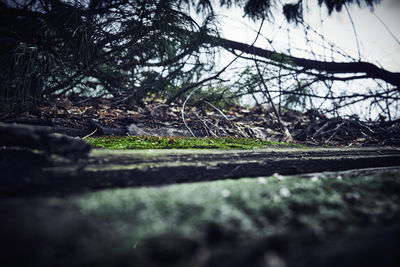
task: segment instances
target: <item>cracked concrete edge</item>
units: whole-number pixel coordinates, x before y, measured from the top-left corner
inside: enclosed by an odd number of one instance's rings
[[[194,182],[233,178],[267,176],[275,173],[292,175],[296,174],[329,171],[339,171],[362,168],[400,166],[400,149],[381,148],[368,149],[287,149],[273,150],[269,149],[260,151],[236,150],[231,151],[209,150],[188,151],[184,150],[140,151],[96,150],[87,158],[75,161],[71,159],[67,160],[60,157],[52,157],[48,165],[32,167],[28,170],[18,169],[11,176],[0,181],[0,195],[15,194],[21,194],[26,192],[61,191],[65,190],[73,192],[85,189],[95,189],[107,187],[149,186],[188,182]]]

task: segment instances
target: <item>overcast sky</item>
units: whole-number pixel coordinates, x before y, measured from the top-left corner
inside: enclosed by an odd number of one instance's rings
[[[350,5],[349,9],[358,37],[361,56],[361,60],[375,63],[379,62],[382,66],[391,71],[400,72],[400,44],[391,35],[385,27],[374,14],[376,14],[386,25],[397,39],[400,40],[400,0],[382,0],[380,4],[376,6],[373,14],[369,7],[364,6],[360,8],[356,5]],[[306,14],[305,19],[313,28],[354,57],[358,59],[358,55],[357,46],[353,29],[349,16],[344,8],[341,13],[333,12],[330,17],[325,7],[320,10],[316,4],[318,0],[309,0],[310,11]],[[224,37],[233,40],[249,43],[253,42],[260,23],[243,18],[243,12],[239,9],[231,9],[227,10],[221,9],[216,11],[222,20],[221,27]],[[288,42],[287,25],[284,21],[278,6],[274,15],[274,20],[273,24],[265,23],[262,32],[265,37],[274,40],[274,48],[277,50],[285,51]],[[293,30],[292,27],[289,35],[291,46],[302,49],[306,47],[303,30],[298,28]],[[265,48],[269,48],[266,39],[260,38],[256,45]],[[321,39],[317,38],[316,35],[309,35],[317,42],[321,43]],[[323,51],[319,49],[318,53],[323,54]],[[294,2],[289,0],[283,0],[286,2]],[[343,59],[338,58],[337,61],[343,61]],[[318,50],[317,46],[314,49]],[[321,25],[321,18],[323,22]]]
[[[343,9],[340,13],[334,12],[329,16],[326,8],[319,8],[316,0],[302,1],[308,3],[309,11],[305,13],[305,20],[315,32],[311,30],[307,32],[308,43],[303,28],[288,24],[283,17],[280,5],[275,8],[273,21],[265,21],[261,33],[255,45],[262,48],[291,54],[295,56],[328,61],[347,62],[358,59],[359,55],[353,27],[346,9]],[[400,72],[400,0],[381,0],[372,13],[370,8],[366,6],[349,5],[349,10],[358,38],[361,61],[370,62],[394,72]],[[249,44],[253,43],[260,25],[260,21],[254,22],[243,17],[243,11],[237,8],[215,10],[219,17],[221,33],[225,38]],[[372,86],[377,86],[372,81],[360,80],[350,85],[337,83],[337,89],[348,92],[360,92]],[[355,105],[342,111],[349,114],[363,114],[367,116],[378,117],[379,109],[369,113],[369,103],[365,105]],[[234,58],[232,54],[224,52],[217,59],[221,66],[224,66]],[[236,68],[243,68],[254,63],[246,61],[238,61],[229,69],[234,72]],[[241,102],[248,104],[252,102],[252,97],[244,97]],[[333,55],[329,48],[328,41],[336,45]],[[277,4],[284,2],[297,2],[297,0],[276,0]],[[391,116],[398,117],[398,111],[395,107]],[[232,80],[232,72],[228,71],[227,75],[228,80]],[[341,55],[350,55],[353,59]],[[323,38],[317,34],[323,34]],[[272,43],[267,41],[272,39]],[[386,29],[385,24],[390,31]]]

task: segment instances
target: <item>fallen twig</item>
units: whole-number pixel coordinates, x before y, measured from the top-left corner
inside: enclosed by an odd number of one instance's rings
[[[324,125],[315,132],[311,138],[311,139],[315,139],[317,137],[325,134],[327,132],[323,132],[325,131],[323,130],[329,126],[331,121],[328,120]]]
[[[205,130],[208,136],[210,135],[210,132],[214,137],[218,137],[218,135],[213,132],[212,129],[211,130],[207,124],[207,120],[206,120],[202,118],[195,112],[193,112],[196,116],[203,124]]]
[[[198,87],[194,89],[189,93],[189,94],[184,102],[182,106],[181,113],[181,117],[183,122],[185,126],[191,134],[193,137],[197,137],[195,135],[187,124],[185,120],[184,113],[184,109],[187,102],[195,91],[201,88],[202,87]]]
[[[333,134],[324,142],[326,143],[330,141],[337,133],[340,128],[346,123],[344,122],[342,122],[342,123],[338,125],[334,130],[333,128]]]
[[[242,131],[242,129],[241,129],[228,118],[227,117],[223,112],[211,103],[207,101],[203,101],[215,109],[233,126],[237,128],[239,132],[242,136],[243,137],[250,137],[247,134]]]
[[[96,133],[98,129],[96,128],[94,131],[87,135],[83,137],[82,136],[82,140],[84,140],[91,136],[95,133]]]

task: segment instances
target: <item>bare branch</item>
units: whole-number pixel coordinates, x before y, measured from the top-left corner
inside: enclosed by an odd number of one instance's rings
[[[308,70],[313,70],[332,74],[355,73],[365,73],[368,78],[376,79],[380,79],[397,87],[400,89],[400,72],[390,72],[371,63],[367,62],[333,62],[335,61],[328,62],[308,59],[291,56],[283,53],[277,53],[269,50],[247,45],[247,44],[209,35],[209,42],[223,47],[229,50],[234,49],[253,55],[258,56],[277,62],[281,63],[282,67],[287,68],[302,67],[299,71],[304,73]]]

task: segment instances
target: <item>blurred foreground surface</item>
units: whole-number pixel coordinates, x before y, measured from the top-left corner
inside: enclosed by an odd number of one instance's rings
[[[388,168],[372,170],[322,173],[299,176],[282,176],[277,174],[262,177],[170,185],[164,186],[101,190],[51,196],[26,196],[4,197],[0,200],[1,223],[0,227],[1,245],[0,266],[203,266],[272,266],[276,267],[291,266],[400,266],[399,253],[400,241],[400,168]]]

